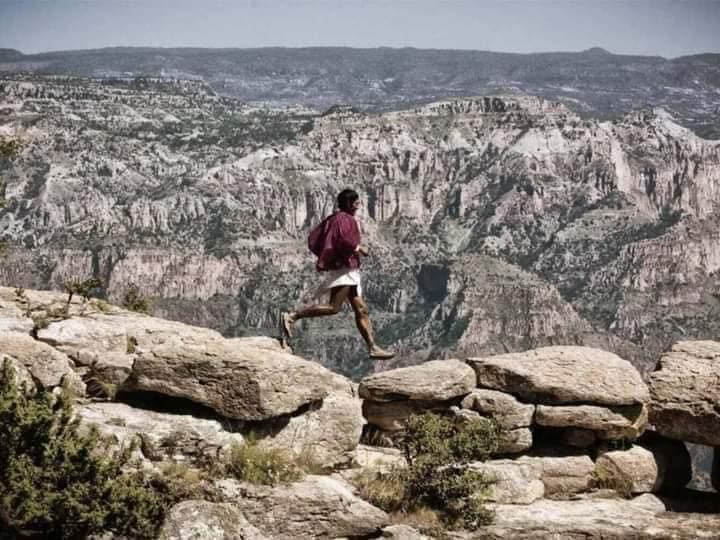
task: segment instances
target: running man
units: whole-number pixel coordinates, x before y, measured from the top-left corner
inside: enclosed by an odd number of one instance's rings
[[[285,339],[292,338],[294,322],[304,318],[312,318],[338,314],[344,302],[349,302],[355,314],[356,325],[368,348],[370,358],[381,360],[393,358],[395,353],[384,350],[376,344],[367,306],[362,297],[360,271],[360,256],[369,256],[369,250],[360,243],[360,231],[354,216],[360,206],[358,193],[350,189],[345,189],[337,197],[338,211],[327,217],[311,232],[308,241],[311,251],[319,257],[315,268],[326,275],[315,295],[319,303],[295,311],[283,313],[281,317],[282,328]]]

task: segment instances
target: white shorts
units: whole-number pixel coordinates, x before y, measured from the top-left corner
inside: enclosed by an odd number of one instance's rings
[[[355,269],[341,269],[324,273],[324,278],[317,290],[314,297],[319,301],[326,303],[330,302],[331,289],[335,287],[346,286],[352,286],[356,287],[358,296],[362,296],[361,278],[359,270]]]

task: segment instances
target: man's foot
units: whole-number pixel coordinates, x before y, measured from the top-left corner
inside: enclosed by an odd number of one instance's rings
[[[283,334],[284,339],[287,340],[293,337],[293,331],[294,319],[291,313],[287,312],[283,312],[281,315],[281,327]]]
[[[370,348],[369,354],[370,358],[377,360],[387,360],[393,358],[396,354],[392,352],[383,349],[378,346],[374,346]]]

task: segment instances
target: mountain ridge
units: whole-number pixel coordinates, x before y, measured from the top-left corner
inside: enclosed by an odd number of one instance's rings
[[[665,106],[684,124],[702,135],[720,138],[720,129],[711,118],[720,107],[720,55],[708,54],[670,59],[659,57],[602,53],[594,49],[578,52],[508,53],[483,51],[403,48],[333,48],[329,47],[222,49],[188,48],[114,47],[102,49],[48,52],[0,60],[0,73],[20,72],[94,77],[157,76],[206,80],[220,95],[263,106],[305,105],[321,110],[337,104],[347,105],[370,111],[401,109],[450,97],[493,94],[502,91],[543,96],[547,99],[564,101],[578,113],[589,117],[614,118],[643,106]]]

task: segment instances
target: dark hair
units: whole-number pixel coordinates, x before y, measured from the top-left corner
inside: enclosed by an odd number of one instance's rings
[[[351,189],[343,189],[337,197],[337,204],[340,210],[345,210],[347,211],[352,209],[353,203],[359,199],[359,196],[357,192]]]

